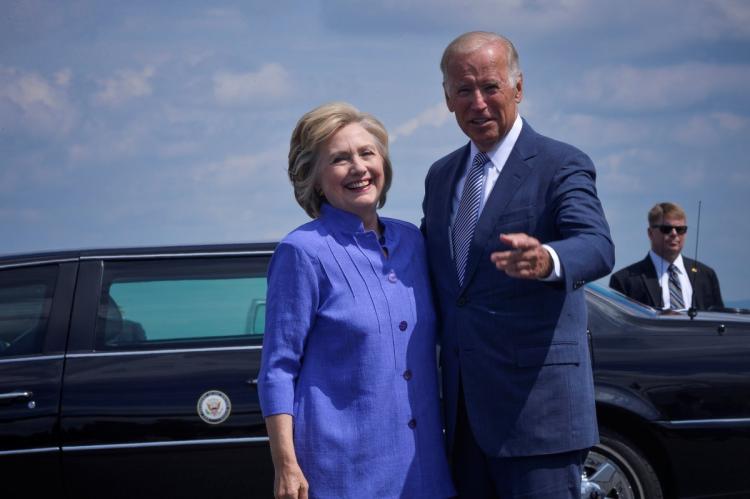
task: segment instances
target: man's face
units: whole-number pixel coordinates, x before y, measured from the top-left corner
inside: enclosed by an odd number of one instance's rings
[[[672,229],[666,234],[662,232],[662,229],[667,230],[668,227],[686,227],[686,220],[681,217],[677,217],[673,215],[665,215],[661,221],[653,226],[648,228],[648,235],[651,242],[651,247],[654,252],[669,262],[673,262],[681,252],[685,242],[686,236],[686,231],[682,234],[678,234],[676,229]]]
[[[489,43],[467,55],[456,55],[448,62],[444,87],[448,109],[455,114],[458,125],[463,131],[478,147],[483,152],[488,151],[506,135],[514,123],[517,113],[517,107],[522,98],[522,79],[520,75],[515,86],[508,86],[507,51],[505,46],[499,43]]]

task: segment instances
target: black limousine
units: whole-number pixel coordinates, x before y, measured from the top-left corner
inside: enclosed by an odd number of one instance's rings
[[[66,252],[0,257],[0,497],[74,498],[271,497],[273,472],[255,386],[264,329],[266,272],[274,244],[249,244]],[[631,301],[611,290],[591,284],[586,288],[601,444],[592,449],[586,462],[583,497],[650,499],[686,497],[750,497],[750,315],[701,311],[693,320],[686,314],[666,314]]]

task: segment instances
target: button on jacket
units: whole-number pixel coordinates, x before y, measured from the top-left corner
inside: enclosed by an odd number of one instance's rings
[[[294,443],[298,461],[310,485],[310,497],[440,498],[453,495],[444,449],[439,407],[435,347],[435,322],[423,241],[417,228],[408,223],[380,217],[388,257],[383,254],[376,233],[364,230],[359,217],[324,203],[321,217],[294,230],[278,245],[269,268],[266,325],[259,388],[261,406],[264,416],[284,413],[294,415]]]

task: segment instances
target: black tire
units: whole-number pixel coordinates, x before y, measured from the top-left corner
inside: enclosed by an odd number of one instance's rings
[[[600,443],[593,447],[586,458],[584,466],[584,479],[598,485],[604,498],[629,499],[663,499],[663,494],[659,479],[653,467],[638,447],[627,438],[620,434],[607,428],[600,428]]]

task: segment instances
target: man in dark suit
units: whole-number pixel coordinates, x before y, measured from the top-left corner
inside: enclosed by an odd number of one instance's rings
[[[456,486],[462,498],[580,498],[581,465],[585,450],[598,441],[592,375],[586,335],[587,319],[583,285],[610,272],[614,262],[614,248],[596,191],[594,165],[585,154],[571,146],[539,135],[517,113],[523,94],[523,79],[515,49],[509,40],[493,33],[474,32],[461,35],[446,48],[441,63],[446,104],[471,142],[435,162],[427,175],[422,224],[437,303],[441,316],[441,358],[447,434]]]
[[[686,214],[679,205],[667,202],[655,204],[648,214],[649,225],[647,232],[651,245],[651,249],[644,259],[620,270],[610,277],[610,287],[642,303],[657,308],[676,310],[685,310],[692,306],[699,310],[724,308],[717,276],[713,269],[699,262],[682,256],[681,252],[684,246],[687,232]]]

